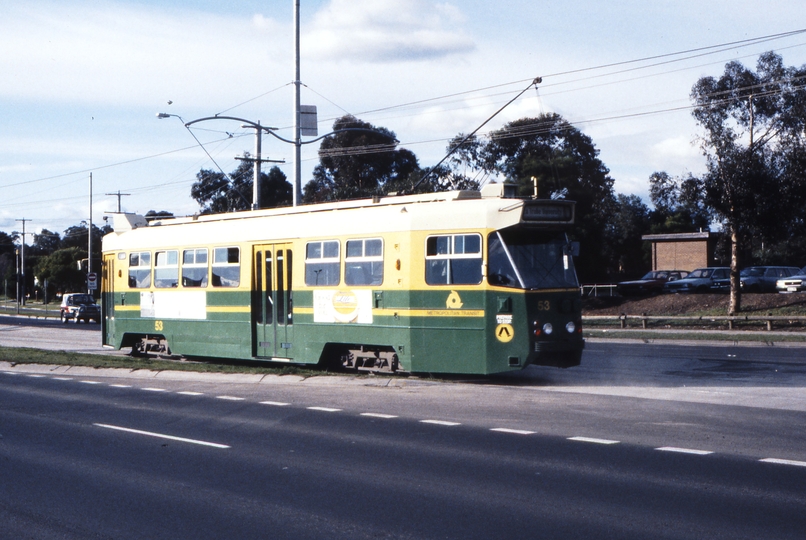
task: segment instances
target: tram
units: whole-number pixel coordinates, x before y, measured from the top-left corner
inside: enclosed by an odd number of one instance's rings
[[[157,352],[196,357],[260,360],[298,364],[339,364],[348,368],[419,373],[492,374],[522,369],[530,364],[568,368],[579,364],[582,356],[581,300],[573,259],[579,245],[569,241],[567,233],[573,226],[575,207],[572,201],[506,198],[503,184],[491,184],[478,191],[462,191],[387,197],[286,208],[146,221],[142,216],[126,213],[114,214],[114,231],[103,238],[102,301],[103,345],[117,349],[131,347],[133,355]]]

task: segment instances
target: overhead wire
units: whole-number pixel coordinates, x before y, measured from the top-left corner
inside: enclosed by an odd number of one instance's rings
[[[547,88],[583,82],[594,79],[666,65],[686,60],[768,42],[805,33],[806,29],[802,29],[726,43],[618,62],[547,74],[544,78],[552,78],[668,58],[673,59],[611,72],[565,81],[550,82],[540,86]],[[414,110],[437,102],[452,103],[446,99],[462,97],[519,84],[530,79],[519,80],[390,106],[367,110],[356,114],[362,116],[396,110]],[[66,173],[5,184],[0,187],[15,187],[88,173],[99,170],[131,164],[196,148],[194,145],[113,163],[106,164]],[[612,115],[599,118],[575,121],[571,125],[577,125],[598,122],[620,120],[655,114],[661,114],[694,108],[692,105],[619,115]],[[271,94],[291,84],[287,83],[242,102],[218,113],[219,115]],[[641,78],[666,75],[669,71],[657,74],[650,74],[635,78],[604,83],[605,85],[616,84]],[[307,89],[343,112],[348,111],[306,85]],[[490,99],[492,97],[510,94],[509,91],[473,97],[472,100]],[[370,153],[385,151],[382,147],[391,145],[377,145],[373,147],[364,147],[363,151]],[[419,145],[448,140],[446,139],[432,139],[428,141],[413,141],[404,144],[411,145]],[[163,183],[139,188],[146,191],[170,184]],[[353,156],[363,149],[360,147],[353,147],[349,150]],[[210,144],[231,138],[229,132],[224,132],[228,137],[205,143]],[[591,88],[587,86],[579,89],[567,89],[563,91],[577,91]],[[681,58],[672,58],[680,55],[691,55]],[[238,137],[249,135],[245,133],[234,135]],[[557,92],[550,92],[543,95],[555,95]],[[680,69],[692,69],[692,66]],[[214,130],[204,130],[212,132],[219,132]],[[0,207],[8,206],[0,203]],[[184,181],[178,180],[177,185]]]

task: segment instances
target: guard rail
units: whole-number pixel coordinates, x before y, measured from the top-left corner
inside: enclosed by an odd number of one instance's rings
[[[766,330],[771,331],[774,323],[781,323],[785,322],[790,326],[794,323],[802,324],[806,322],[806,316],[747,315],[729,316],[678,316],[630,315],[623,314],[619,315],[604,315],[582,316],[583,323],[590,322],[606,322],[618,323],[622,329],[627,328],[629,321],[639,321],[643,329],[647,329],[650,322],[658,323],[662,322],[689,323],[727,323],[729,330],[733,330],[738,322],[758,323],[766,325]]]

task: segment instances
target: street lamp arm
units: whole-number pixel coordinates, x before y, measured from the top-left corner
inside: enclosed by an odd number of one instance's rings
[[[217,116],[206,117],[194,120],[184,123],[185,127],[188,127],[194,124],[199,122],[213,120],[218,119],[231,120],[241,122],[250,126],[256,129],[260,129],[273,134],[271,130],[275,130],[278,128],[264,126],[249,120],[237,117],[225,116],[215,115]]]

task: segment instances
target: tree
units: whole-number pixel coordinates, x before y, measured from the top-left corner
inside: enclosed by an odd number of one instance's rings
[[[245,160],[228,176],[223,173],[205,169],[200,170],[191,189],[191,196],[199,204],[202,214],[213,214],[249,210],[252,206],[254,173],[252,164],[249,160]],[[269,208],[292,205],[292,186],[286,179],[285,174],[275,165],[268,173],[260,172],[260,199],[258,203],[259,208]],[[246,153],[247,159],[250,154]]]
[[[609,217],[613,215],[617,206],[611,177],[607,168],[598,157],[599,152],[589,137],[571,125],[560,114],[548,113],[534,118],[525,118],[509,123],[499,130],[491,132],[488,140],[478,142],[479,148],[465,151],[472,157],[471,164],[477,164],[489,172],[501,175],[509,182],[517,184],[521,195],[528,196],[534,193],[536,182],[538,198],[562,198],[576,201],[577,225],[573,234],[582,246],[577,269],[586,280],[603,279],[618,272],[619,265],[607,245],[606,227]]]
[[[385,194],[405,185],[419,169],[416,156],[409,150],[396,148],[398,143],[393,132],[385,128],[373,126],[350,115],[346,115],[336,120],[333,125],[334,134],[324,138],[319,149],[320,162],[313,171],[313,178],[304,187],[303,201],[307,203],[362,198]]]
[[[33,243],[31,247],[33,253],[39,255],[49,255],[61,247],[61,238],[59,234],[43,228],[40,233],[33,235]]]
[[[649,192],[650,200],[655,208],[650,215],[650,232],[655,234],[692,232],[709,229],[712,217],[711,213],[705,204],[701,180],[690,175],[683,178],[674,178],[665,172],[654,172],[649,178],[650,187]]]
[[[731,284],[729,313],[734,314],[742,309],[739,281],[740,254],[749,237],[777,239],[791,235],[793,227],[802,227],[804,222],[803,208],[806,201],[806,179],[803,175],[806,151],[804,128],[806,120],[806,68],[784,68],[780,55],[770,52],[759,56],[755,73],[736,61],[727,64],[721,78],[703,77],[693,86],[691,94],[695,107],[692,114],[704,131],[700,140],[702,150],[707,160],[707,172],[702,178],[706,204],[721,218],[731,244]]]
[[[40,283],[47,282],[50,289],[63,292],[80,291],[86,290],[87,276],[84,272],[78,269],[78,262],[86,256],[86,252],[77,247],[67,247],[40,258],[34,268],[36,276]],[[45,300],[49,299],[49,291],[45,290]]]
[[[149,210],[144,216],[147,222],[156,221],[156,220],[173,218],[174,214],[168,211],[161,211]]]
[[[607,246],[617,264],[617,270],[620,275],[635,276],[643,274],[650,267],[649,260],[649,255],[641,236],[647,231],[650,219],[650,211],[638,195],[629,195],[617,194],[616,199],[615,212],[607,222]]]

